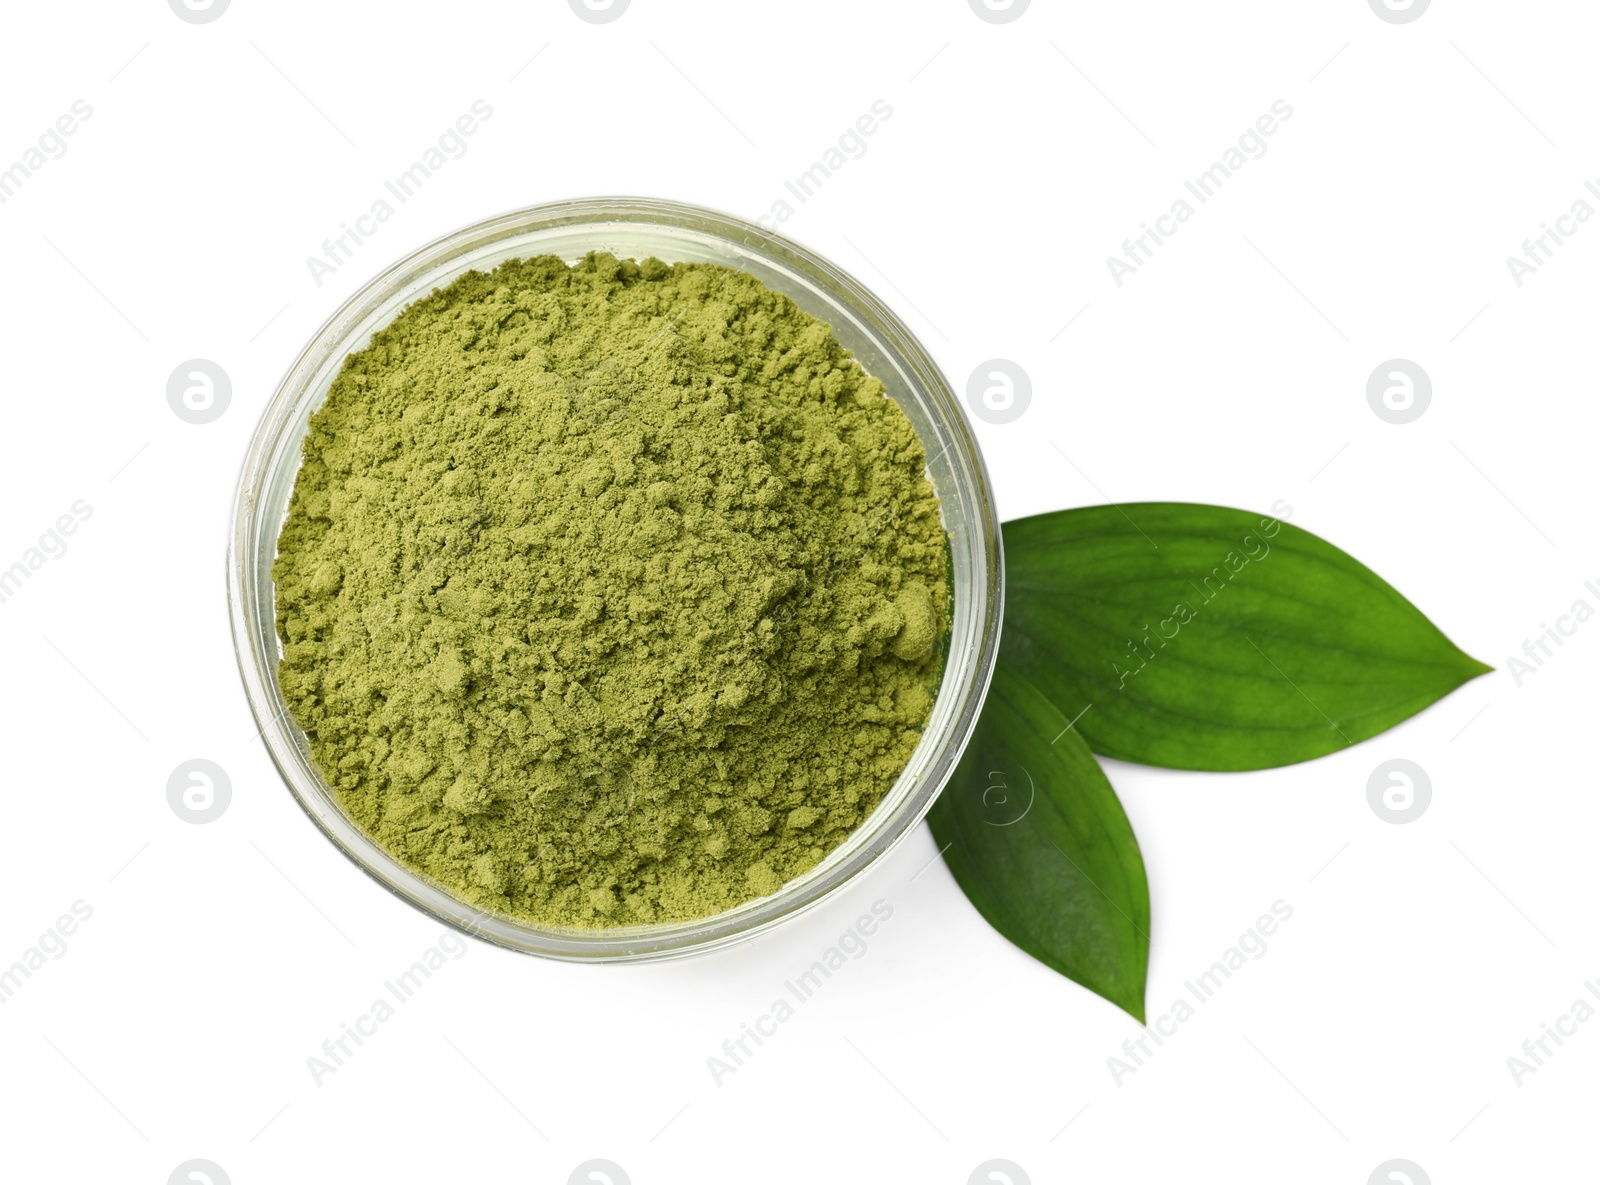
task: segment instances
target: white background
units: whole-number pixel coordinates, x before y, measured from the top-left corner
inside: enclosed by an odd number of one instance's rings
[[[0,567],[10,566],[79,499],[93,515],[0,611],[6,760],[0,964],[9,965],[79,899],[94,915],[0,1010],[4,1180],[163,1182],[181,1161],[214,1160],[233,1182],[563,1181],[582,1160],[613,1159],[634,1182],[963,1181],[988,1158],[1013,1160],[1034,1181],[1364,1182],[1381,1161],[1409,1158],[1436,1183],[1591,1179],[1600,1022],[1584,1026],[1518,1086],[1505,1062],[1600,977],[1595,927],[1593,703],[1600,625],[1586,625],[1519,687],[1507,661],[1600,578],[1592,536],[1597,221],[1518,287],[1504,262],[1600,178],[1593,95],[1594,6],[1439,0],[1414,24],[1387,24],[1364,1],[1034,5],[1012,24],[986,23],[962,0],[787,5],[639,0],[613,24],[586,24],[561,0],[425,4],[236,0],[214,24],[186,24],[161,1],[7,5],[0,96],[0,168],[82,98],[94,114],[0,209],[5,357]],[[756,218],[878,98],[894,115],[782,228],[875,287],[925,340],[959,390],[979,361],[1008,357],[1032,376],[1033,404],[1016,424],[978,426],[1005,517],[1109,500],[1179,499],[1267,509],[1274,501],[1391,580],[1467,651],[1500,668],[1387,735],[1307,766],[1227,777],[1108,765],[1142,845],[1153,898],[1152,1018],[1280,897],[1295,913],[1269,945],[1135,1074],[1115,1083],[1106,1061],[1140,1030],[1130,1018],[1009,946],[965,904],[923,828],[862,884],[803,920],[725,954],[645,968],[571,968],[473,943],[335,1074],[315,1086],[305,1061],[440,936],[440,927],[367,881],[304,818],[254,738],[224,613],[223,554],[238,463],[279,376],[320,322],[360,284],[424,241],[493,212],[559,198],[616,192],[672,196]],[[715,1086],[705,1062],[877,898],[895,911],[868,947],[737,1073]],[[305,263],[479,98],[495,112],[448,166],[320,287]],[[1120,288],[1105,263],[1280,98],[1295,114],[1235,178]],[[1433,404],[1414,424],[1386,424],[1366,404],[1367,375],[1392,357],[1414,358],[1433,378]],[[1395,827],[1367,807],[1367,776],[1392,756],[1421,763],[1435,795],[1420,821]],[[227,814],[195,827],[167,807],[167,775],[195,756],[219,762],[234,785]],[[195,427],[167,408],[168,374],[198,356],[232,376],[233,402],[217,422]]]

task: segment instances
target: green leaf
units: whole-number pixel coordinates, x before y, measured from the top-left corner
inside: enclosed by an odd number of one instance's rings
[[[1460,651],[1418,609],[1370,570],[1326,541],[1265,514],[1194,504],[1147,503],[1068,510],[1004,523],[1006,602],[1001,654],[1070,717],[1095,753],[1145,764],[1216,771],[1257,769],[1295,763],[1337,751],[1384,731],[1490,669]]]
[[[1003,936],[1046,965],[1113,1002],[1143,1023],[1149,939],[1149,898],[1143,863],[1134,834],[1102,769],[1069,722],[1037,689],[1001,660],[973,736],[951,780],[930,812],[929,822],[957,883],[982,916]]]

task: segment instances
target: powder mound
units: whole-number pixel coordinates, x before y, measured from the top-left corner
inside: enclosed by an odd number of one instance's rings
[[[736,269],[591,255],[573,267],[549,255],[468,274],[412,305],[347,361],[312,423],[274,568],[283,691],[324,776],[354,819],[404,862],[476,905],[551,926],[613,926],[703,917],[773,891],[834,849],[880,801],[916,747],[939,679],[948,606],[947,544],[919,442],[907,417],[817,319]]]

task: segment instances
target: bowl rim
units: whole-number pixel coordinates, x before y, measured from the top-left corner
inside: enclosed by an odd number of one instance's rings
[[[504,211],[440,235],[403,256],[356,289],[315,331],[281,377],[251,434],[239,473],[227,551],[227,591],[235,658],[256,727],[287,789],[326,838],[368,877],[425,914],[485,941],[524,953],[576,962],[637,962],[702,953],[748,939],[820,905],[860,879],[916,828],[953,772],[976,724],[996,661],[1004,597],[1004,567],[1000,524],[987,466],[958,399],[933,357],[893,310],[849,273],[796,241],[731,214],[683,202],[650,197],[602,196],[555,201]],[[259,604],[259,495],[281,461],[281,435],[300,418],[294,413],[306,389],[336,354],[342,358],[367,344],[351,342],[351,334],[399,293],[401,300],[389,320],[432,288],[421,280],[479,249],[534,232],[591,224],[652,224],[724,240],[775,265],[799,272],[868,326],[878,345],[915,386],[949,440],[957,486],[978,512],[968,526],[981,552],[981,571],[975,566],[970,588],[982,611],[961,701],[922,777],[879,822],[905,775],[903,771],[871,814],[815,868],[786,883],[774,893],[699,920],[597,929],[544,927],[475,908],[395,857],[349,818],[314,766],[291,756],[304,753],[291,734],[299,725],[276,710],[278,653],[263,654],[258,638],[264,610],[276,640],[275,603]],[[940,692],[951,680],[948,655]],[[272,525],[274,554],[281,521]],[[311,788],[298,780],[309,772]]]

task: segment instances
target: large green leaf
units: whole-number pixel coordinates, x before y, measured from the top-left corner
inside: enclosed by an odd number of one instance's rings
[[[1001,934],[1041,962],[1125,1009],[1143,1023],[1149,938],[1149,899],[1143,863],[1134,834],[1103,771],[1068,721],[1037,689],[1001,660],[975,731],[953,776],[928,817],[955,880],[983,917]]]
[[[1124,760],[1186,769],[1243,770],[1290,764],[1334,752],[1389,729],[1489,668],[1461,652],[1420,611],[1372,571],[1318,537],[1267,515],[1199,504],[1146,503],[1067,510],[1004,523],[1007,580],[1002,654],[1070,718],[1095,752]]]

